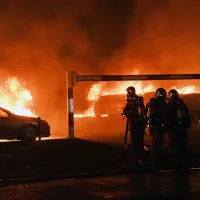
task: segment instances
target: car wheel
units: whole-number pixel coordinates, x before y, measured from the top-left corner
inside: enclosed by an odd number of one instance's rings
[[[22,141],[27,142],[36,141],[37,133],[37,129],[35,127],[31,126],[26,126],[28,127],[24,127],[22,130]]]

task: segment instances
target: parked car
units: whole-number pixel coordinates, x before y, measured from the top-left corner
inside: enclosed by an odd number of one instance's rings
[[[50,128],[49,124],[45,120],[38,118],[33,117],[29,117],[17,115],[1,107],[0,108],[0,139],[4,139],[11,140],[15,139],[23,141],[35,141],[37,137],[38,138],[49,137],[50,135]]]

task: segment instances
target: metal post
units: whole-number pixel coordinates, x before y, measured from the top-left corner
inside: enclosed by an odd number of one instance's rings
[[[68,132],[68,139],[72,139],[76,138],[74,136],[74,105],[73,90],[73,85],[72,87],[68,87],[68,129],[69,127]]]
[[[74,132],[74,104],[73,89],[74,84],[75,86],[75,81],[74,79],[76,78],[75,74],[77,74],[73,71],[68,71],[67,79],[68,97],[68,139],[75,139]]]

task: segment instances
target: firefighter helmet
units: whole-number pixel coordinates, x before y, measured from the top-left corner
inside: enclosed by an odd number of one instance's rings
[[[156,90],[155,97],[155,98],[160,99],[166,99],[166,90],[163,88],[159,88]]]
[[[176,91],[178,90],[172,89],[168,92],[168,96],[169,100],[174,101],[178,99],[179,99],[179,93]]]
[[[136,91],[134,87],[133,86],[129,86],[126,90],[127,94],[127,98],[132,98],[136,95]]]

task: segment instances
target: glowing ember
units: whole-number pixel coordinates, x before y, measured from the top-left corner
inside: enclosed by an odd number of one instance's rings
[[[26,116],[35,116],[35,115],[28,107],[32,102],[33,98],[31,94],[28,90],[23,88],[17,78],[13,77],[14,78],[9,78],[6,82],[4,87],[2,86],[0,86],[0,107],[2,107],[14,113],[14,114]]]

